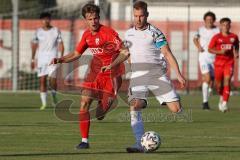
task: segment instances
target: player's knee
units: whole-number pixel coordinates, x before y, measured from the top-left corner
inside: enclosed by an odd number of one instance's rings
[[[167,103],[168,106],[171,112],[175,113],[179,113],[182,112],[182,108],[180,102],[170,102],[172,103]]]
[[[130,104],[131,108],[130,109],[134,111],[138,111],[141,110],[141,109],[146,107],[147,105],[147,104],[146,100],[140,99],[135,99],[134,97],[134,99],[130,101]]]

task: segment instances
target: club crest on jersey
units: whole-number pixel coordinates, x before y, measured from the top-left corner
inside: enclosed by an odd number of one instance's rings
[[[221,44],[223,41],[222,39],[218,39],[218,40]]]
[[[95,44],[98,45],[99,45],[99,43],[100,39],[98,38],[95,39]]]
[[[234,38],[230,38],[230,42],[232,43],[236,40]]]

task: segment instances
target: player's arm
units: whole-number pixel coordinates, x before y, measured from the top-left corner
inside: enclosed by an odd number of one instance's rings
[[[35,57],[38,46],[38,41],[37,32],[36,32],[33,39],[31,43],[31,49],[32,53],[31,64],[31,69],[34,69],[35,65]]]
[[[65,63],[66,63],[72,62],[80,58],[83,53],[87,48],[88,46],[84,37],[84,34],[80,42],[77,46],[75,51],[71,52],[70,53],[66,55],[61,57],[62,58],[54,58],[51,62],[50,64]]]
[[[215,48],[209,48],[208,51],[209,53],[221,55],[225,54],[227,50],[223,49],[219,50],[214,47]]]
[[[65,50],[63,42],[59,42],[58,47],[59,52],[61,53],[61,57],[63,57],[64,53],[64,48]]]
[[[237,59],[239,58],[239,40],[237,36],[236,40],[235,45],[234,43],[233,50],[234,58]]]
[[[128,48],[126,48],[123,44],[121,48],[120,47],[120,52],[118,56],[111,64],[107,66],[103,66],[101,69],[102,72],[105,72],[103,71],[109,70],[120,64],[129,58],[130,54]]]
[[[200,38],[199,31],[198,32],[194,37],[193,40],[195,46],[197,47],[198,51],[199,52],[203,52],[204,50],[201,45],[199,39]]]
[[[177,76],[178,81],[181,83],[182,87],[184,87],[186,82],[186,81],[182,75],[181,73],[177,62],[176,59],[172,53],[168,45],[165,45],[161,47],[161,52],[164,56],[170,65],[170,66],[175,72]]]
[[[58,44],[58,51],[60,52],[61,56],[62,57],[63,57],[64,51],[64,45],[61,34],[60,30],[58,30],[58,34],[57,38]]]
[[[60,58],[54,58],[51,62],[50,64],[66,63],[69,63],[74,61],[80,58],[82,54],[76,50],[72,52],[71,52],[68,54]]]

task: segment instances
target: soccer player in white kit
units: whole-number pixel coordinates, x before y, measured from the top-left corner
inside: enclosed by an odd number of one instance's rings
[[[56,75],[55,71],[57,66],[55,65],[49,65],[52,59],[58,57],[58,52],[60,52],[63,57],[64,47],[60,31],[57,27],[53,27],[50,22],[51,22],[51,14],[46,12],[40,15],[40,18],[42,22],[42,27],[37,29],[32,42],[32,61],[31,65],[32,69],[34,68],[35,64],[35,56],[37,52],[37,66],[38,76],[40,79],[40,96],[42,104],[42,105],[39,110],[43,110],[46,108],[47,104],[47,79],[49,76],[49,82],[52,88],[51,89],[51,93],[53,98],[53,102],[54,106],[57,102],[56,91],[57,84],[56,83]]]
[[[210,108],[208,103],[209,95],[209,91],[211,91],[213,81],[214,77],[214,67],[213,63],[215,59],[215,55],[208,52],[208,46],[212,37],[216,34],[219,33],[219,30],[214,24],[216,17],[214,13],[209,11],[205,13],[203,18],[204,20],[204,26],[200,27],[197,32],[193,40],[194,43],[198,50],[199,54],[199,62],[200,68],[202,75],[202,84],[203,104],[203,109],[205,109],[209,110]]]
[[[141,110],[147,106],[147,97],[150,89],[160,103],[166,103],[169,109],[174,113],[180,113],[182,109],[179,97],[166,74],[167,70],[167,65],[166,60],[170,65],[175,72],[176,72],[177,78],[182,87],[186,86],[185,85],[185,80],[180,72],[178,64],[169,47],[166,39],[163,33],[157,28],[147,22],[148,13],[147,8],[147,4],[142,1],[135,2],[133,7],[134,21],[134,26],[128,30],[125,34],[125,39],[126,41],[125,46],[128,47],[130,54],[131,69],[132,73],[130,80],[129,93],[130,114],[131,118],[131,125],[136,141],[135,145],[134,145],[125,149],[130,153],[143,152],[141,145],[141,138],[144,133],[144,128],[142,118],[142,114]],[[112,63],[112,67],[113,66],[121,62],[118,58]],[[123,59],[125,58],[123,55]],[[119,60],[119,62],[115,61]]]

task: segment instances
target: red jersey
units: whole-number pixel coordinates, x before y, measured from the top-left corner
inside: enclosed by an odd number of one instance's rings
[[[90,73],[98,74],[100,73],[104,75],[110,75],[116,76],[124,74],[124,64],[120,64],[120,65],[115,67],[110,70],[103,73],[101,73],[101,68],[102,66],[106,66],[112,63],[119,53],[119,50],[122,44],[122,42],[118,35],[119,34],[109,27],[102,25],[101,24],[98,31],[94,36],[88,28],[83,34],[81,40],[78,44],[75,50],[81,54],[88,48],[89,48],[93,56],[93,57],[90,68],[91,69]]]
[[[215,61],[215,65],[221,65],[226,63],[224,62],[230,62],[231,60],[233,64],[234,60],[234,56],[233,52],[234,48],[238,49],[239,47],[239,40],[237,35],[233,33],[228,34],[230,35],[224,36],[221,34],[223,33],[219,33],[215,35],[214,35],[209,44],[209,48],[212,49],[221,50],[223,49],[228,50],[225,54],[221,55],[217,54],[216,57]]]

